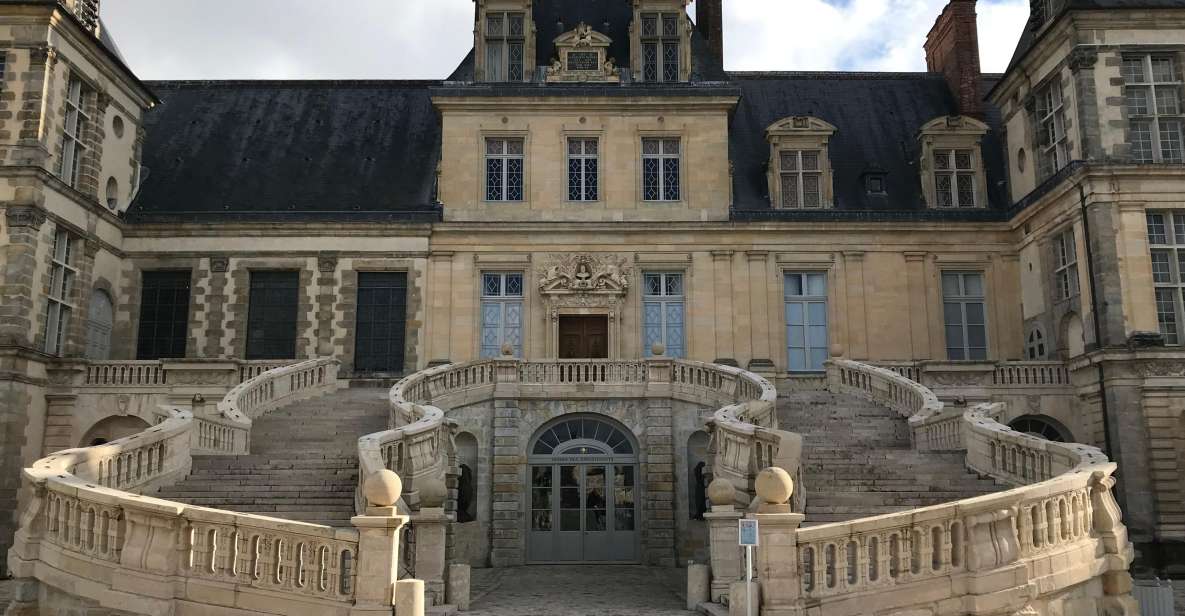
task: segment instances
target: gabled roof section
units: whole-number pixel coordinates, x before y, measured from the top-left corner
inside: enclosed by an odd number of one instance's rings
[[[440,121],[429,100],[428,87],[441,83],[424,81],[330,82],[205,81],[201,82],[152,82],[164,102],[148,115],[144,162],[150,172],[127,216],[135,221],[230,220],[300,221],[305,220],[439,220],[434,191],[441,136]]]
[[[920,152],[919,130],[934,118],[957,114],[957,106],[942,75],[925,73],[730,73],[742,96],[730,126],[730,157],[734,165],[734,209],[740,212],[771,212],[767,174],[769,151],[765,130],[776,121],[791,116],[812,116],[835,126],[836,130],[829,140],[829,154],[834,174],[835,211],[930,212],[923,203],[922,178],[918,168]],[[988,104],[986,120],[990,128],[982,146],[990,202],[988,210],[1003,210],[1008,206],[998,112]],[[868,194],[863,177],[869,173],[884,174],[887,195]],[[994,76],[987,76],[984,85],[989,85]]]

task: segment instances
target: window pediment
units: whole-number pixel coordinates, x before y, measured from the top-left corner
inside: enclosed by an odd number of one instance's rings
[[[587,24],[581,23],[576,28],[553,39],[556,51],[556,55],[547,71],[547,82],[619,82],[615,58],[607,57],[608,49],[612,42],[611,38],[595,30]]]
[[[923,192],[925,201],[930,208],[947,209],[984,208],[987,204],[987,189],[980,142],[988,130],[988,126],[977,119],[965,116],[942,116],[925,123],[919,131],[921,151],[920,169],[923,176]]]
[[[766,130],[767,137],[772,141],[775,137],[792,136],[823,136],[830,137],[838,130],[835,126],[819,118],[808,116],[793,116],[779,120],[771,125]]]

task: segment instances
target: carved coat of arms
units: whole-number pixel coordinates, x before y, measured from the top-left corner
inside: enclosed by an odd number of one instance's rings
[[[541,294],[555,298],[562,297],[583,296],[600,297],[607,303],[613,303],[611,299],[623,297],[628,291],[630,283],[629,278],[631,271],[624,257],[614,254],[593,255],[587,254],[558,254],[551,257],[540,270],[538,283]]]

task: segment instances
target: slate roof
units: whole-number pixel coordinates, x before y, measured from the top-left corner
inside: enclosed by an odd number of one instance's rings
[[[920,152],[918,134],[921,127],[934,118],[957,114],[957,105],[942,75],[926,73],[737,73],[730,74],[743,96],[730,125],[730,157],[734,166],[734,211],[749,219],[764,211],[774,217],[819,216],[818,212],[771,211],[766,173],[770,154],[764,131],[777,120],[792,116],[815,116],[836,126],[837,130],[828,144],[834,174],[835,212],[822,213],[822,217],[835,217],[851,210],[929,212],[922,200],[922,179],[918,167]],[[985,119],[991,129],[982,143],[990,203],[987,213],[1007,209],[1006,173],[1003,158],[998,111],[989,107]],[[885,174],[887,195],[869,195],[863,179],[869,172]],[[965,211],[938,215],[945,218],[953,214],[982,218],[985,214]],[[984,92],[997,77],[986,76]]]
[[[364,82],[360,81],[258,82],[151,82],[164,102],[148,114],[144,161],[150,172],[127,215],[130,220],[263,220],[286,219],[315,220],[440,220],[434,193],[435,172],[440,153],[441,132],[439,119],[429,99],[428,88],[441,82],[413,81]]]

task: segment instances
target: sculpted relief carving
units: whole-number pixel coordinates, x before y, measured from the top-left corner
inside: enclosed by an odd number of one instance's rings
[[[562,254],[553,255],[542,270],[539,280],[540,291],[545,295],[552,295],[572,293],[607,295],[625,295],[628,290],[630,269],[625,258],[619,255]]]

